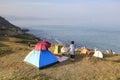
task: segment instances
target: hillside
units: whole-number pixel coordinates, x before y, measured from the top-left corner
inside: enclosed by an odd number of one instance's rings
[[[34,42],[34,40],[41,40],[35,36],[31,34],[26,33],[25,30],[24,30],[19,27],[14,25],[2,17],[0,15],[0,40],[8,40],[9,37],[21,38],[23,40],[20,42],[27,43],[29,39],[31,43],[31,41]]]
[[[26,56],[30,51],[34,49],[34,45],[38,42],[34,40],[37,39],[34,35],[28,34],[22,31],[20,28],[16,27],[5,27],[5,24],[3,29],[7,31],[0,36],[0,80],[120,80],[120,55],[118,55],[104,54],[104,59],[101,59],[90,56],[82,55],[84,54],[79,54],[79,52],[76,52],[76,55],[77,54],[74,62],[71,62],[70,60],[64,61],[66,62],[59,63],[43,69],[40,69],[40,70],[33,66],[29,64],[24,63],[23,61]],[[11,28],[14,28],[16,33],[16,30],[20,31],[22,33],[16,34],[12,34],[6,36],[6,32],[7,34]],[[53,52],[54,48],[55,45],[53,43],[51,47],[49,50],[52,52]],[[32,45],[29,49],[28,46],[27,42],[31,42],[32,44]],[[5,29],[9,28],[9,30],[8,31]],[[68,56],[70,55],[65,55]],[[2,27],[1,25],[0,27]],[[12,32],[14,32],[13,30]]]
[[[0,17],[0,36],[9,36],[13,35],[22,34],[24,33],[20,28],[12,24],[2,17]]]
[[[47,68],[42,69],[40,70],[33,66],[29,64],[24,63],[23,60],[28,53],[33,49],[35,48],[33,47],[29,48],[28,47],[26,44],[16,43],[15,42],[20,39],[14,38],[10,38],[9,41],[0,41],[1,43],[10,47],[11,47],[11,51],[4,52],[8,54],[1,56],[0,57],[0,79],[3,80],[120,80],[120,57],[119,55],[113,56],[108,56],[103,59],[96,58],[92,57],[88,57],[84,55],[81,55],[77,53],[76,60],[73,62],[69,61],[71,60],[64,61],[66,62],[56,64]],[[52,49],[54,49],[53,45],[51,48]],[[34,46],[34,44],[32,45]]]

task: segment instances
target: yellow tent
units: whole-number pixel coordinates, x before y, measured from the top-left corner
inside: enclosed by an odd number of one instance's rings
[[[87,53],[87,49],[86,48],[82,48],[81,50],[81,54],[86,54]]]
[[[59,45],[55,45],[54,54],[56,54],[60,53],[60,46]]]

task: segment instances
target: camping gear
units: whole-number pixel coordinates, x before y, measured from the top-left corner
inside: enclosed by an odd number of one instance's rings
[[[55,45],[54,54],[59,54],[60,52],[60,47],[61,49],[60,45]]]
[[[68,51],[68,48],[64,46],[61,48],[61,53],[64,53]]]
[[[101,58],[103,58],[103,55],[101,51],[98,50],[94,52],[93,56]]]
[[[43,41],[38,42],[35,46],[35,50],[47,50],[51,45],[52,44],[48,42],[43,40]]]
[[[43,68],[52,64],[59,62],[57,58],[55,58],[57,57],[52,54],[54,53],[52,53],[48,50],[38,50],[40,51],[33,49],[35,50],[33,50],[25,57],[24,61],[33,65],[39,68]]]
[[[81,48],[81,54],[87,54],[87,50],[88,52],[87,48],[83,47],[85,48]]]
[[[35,49],[30,52],[25,58],[24,61],[29,63],[39,68],[43,68],[49,65],[59,62],[57,58],[55,57],[57,56],[53,56],[55,55],[48,50],[48,49],[51,45],[49,42],[45,41],[40,41],[42,42],[38,42],[35,46]]]
[[[56,56],[59,62],[62,62],[67,60],[68,59],[70,58],[66,56]]]

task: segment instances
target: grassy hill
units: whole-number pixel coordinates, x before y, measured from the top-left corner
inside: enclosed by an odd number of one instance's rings
[[[24,63],[23,61],[26,56],[34,47],[35,43],[37,43],[35,39],[37,38],[33,35],[25,33],[19,29],[18,31],[22,33],[12,34],[6,36],[6,33],[8,33],[6,29],[5,28],[3,29],[7,32],[3,33],[1,31],[0,42],[0,80],[120,80],[120,55],[105,55],[104,53],[104,59],[94,58],[96,57],[91,57],[81,54],[80,55],[78,51],[74,62],[71,62],[70,60],[60,63],[54,65],[40,70],[33,66],[29,64]],[[49,51],[53,52],[54,48],[54,44],[53,43]],[[28,46],[27,42],[31,42],[32,44],[32,45],[29,49]],[[13,28],[17,29],[15,27]],[[14,32],[14,31],[15,30],[11,31]],[[16,29],[15,31],[15,33],[16,33]],[[1,30],[2,31],[3,27]],[[67,56],[69,56],[68,54]],[[5,35],[2,35],[3,34]]]
[[[84,55],[77,53],[76,60],[73,62],[69,61],[71,60],[64,61],[66,62],[56,64],[47,68],[43,69],[40,70],[33,66],[29,64],[24,63],[23,60],[25,57],[34,47],[28,48],[28,44],[18,43],[15,42],[22,40],[18,38],[9,37],[9,40],[7,41],[0,41],[1,45],[0,48],[4,47],[5,49],[3,50],[5,55],[1,55],[0,58],[0,79],[3,80],[120,80],[120,57],[119,55],[113,56],[108,56],[103,59],[96,58],[92,57],[88,57]],[[50,50],[54,49],[54,46],[52,46]],[[33,44],[32,44],[33,46],[35,45]],[[10,49],[10,50],[8,49],[9,47]]]
[[[25,42],[26,38],[27,40],[31,40],[40,39],[31,34],[26,33],[24,30],[19,27],[15,25],[14,25],[8,21],[4,18],[0,16],[0,40],[8,40],[8,37],[14,37],[23,39]]]

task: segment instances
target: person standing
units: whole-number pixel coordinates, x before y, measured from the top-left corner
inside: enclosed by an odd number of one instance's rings
[[[70,50],[70,57],[71,61],[74,61],[75,59],[75,48],[74,41],[71,41],[70,48],[69,46]]]

